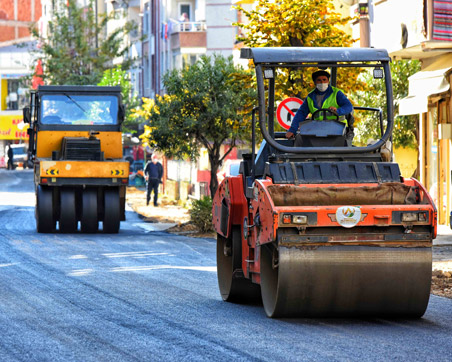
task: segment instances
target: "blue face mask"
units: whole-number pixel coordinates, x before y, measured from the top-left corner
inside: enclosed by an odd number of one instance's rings
[[[329,84],[327,83],[318,83],[317,85],[316,83],[316,88],[321,92],[323,92],[327,90]]]

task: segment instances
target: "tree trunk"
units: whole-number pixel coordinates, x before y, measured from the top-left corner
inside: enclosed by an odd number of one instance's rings
[[[216,192],[219,185],[217,175],[219,169],[223,161],[226,157],[235,147],[235,141],[231,143],[229,150],[227,150],[223,156],[220,156],[221,147],[224,140],[219,143],[215,143],[211,148],[208,148],[208,153],[210,165],[210,171],[211,179],[209,187],[212,199]]]
[[[210,174],[211,178],[209,187],[211,196],[213,198],[217,190],[219,185],[217,177],[217,173],[219,169],[220,165],[219,157],[213,158],[209,155],[210,163]]]

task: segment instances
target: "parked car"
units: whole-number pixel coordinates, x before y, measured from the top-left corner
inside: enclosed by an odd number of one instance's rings
[[[28,159],[28,145],[24,143],[22,144],[12,144],[11,147],[13,151],[13,163],[17,166],[22,166],[24,169],[28,167],[32,167]]]
[[[217,174],[218,182],[221,183],[226,176],[235,176],[239,175],[239,172],[241,160],[237,159],[229,159],[224,162],[224,163],[221,169]]]

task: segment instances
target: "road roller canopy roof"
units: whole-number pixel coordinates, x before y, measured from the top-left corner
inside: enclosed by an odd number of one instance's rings
[[[389,65],[390,59],[387,51],[383,49],[334,47],[330,48],[320,47],[261,47],[257,48],[241,48],[241,58],[253,60],[255,67],[258,95],[258,105],[253,113],[257,111],[259,116],[258,120],[262,134],[269,147],[269,154],[282,155],[287,158],[292,154],[299,158],[311,155],[336,155],[342,157],[364,157],[379,154],[391,137],[394,123],[393,116],[393,98],[391,74]],[[277,103],[285,104],[299,95],[294,94],[285,99],[278,99],[276,87],[282,84],[280,78],[284,76],[285,72],[279,70],[284,68],[296,71],[300,68],[313,68],[328,69],[331,75],[330,84],[336,88],[338,68],[373,68],[374,79],[380,79],[384,84],[386,99],[377,108],[363,107],[358,104],[354,105],[354,110],[374,115],[375,121],[379,122],[380,134],[380,139],[365,147],[358,147],[350,142],[345,146],[332,145],[325,141],[322,147],[318,142],[309,146],[295,147],[292,140],[286,140],[283,132],[275,132],[276,119],[282,127],[286,127],[292,120],[283,121],[284,112],[277,112]],[[328,122],[323,122],[320,127],[325,128],[325,133],[330,133]],[[293,117],[300,104],[296,109],[289,112]],[[383,109],[387,109],[385,115],[387,119],[383,119]],[[343,91],[347,94],[353,89],[347,89]],[[311,121],[317,121],[312,114]],[[345,117],[353,117],[350,112]],[[316,139],[320,140],[321,136]]]
[[[121,87],[87,86],[40,86],[35,93],[37,99],[31,104],[35,106],[34,112],[35,118],[39,124],[40,129],[71,129],[75,127],[79,130],[83,128],[88,128],[94,130],[105,130],[118,131],[124,116],[124,111],[121,102]]]
[[[272,64],[314,63],[327,62],[354,62],[391,61],[386,49],[360,48],[335,48],[313,47],[290,47],[272,48],[265,47],[261,48],[241,48],[241,58],[248,59],[253,59],[255,64],[261,63]]]

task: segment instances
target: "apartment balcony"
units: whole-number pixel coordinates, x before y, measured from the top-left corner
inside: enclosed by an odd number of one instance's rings
[[[206,26],[205,22],[183,22],[179,23],[171,23],[171,49],[175,50],[183,48],[206,48],[207,43],[207,39]]]
[[[436,57],[440,55],[447,54],[452,51],[452,23],[449,18],[450,10],[445,2],[440,0],[416,0],[409,4],[411,8],[418,8],[417,12],[412,13],[412,17],[401,21],[401,48],[390,54],[396,59],[423,59]],[[401,10],[406,10],[406,5],[404,2],[404,9],[398,9],[398,13],[404,12]]]

